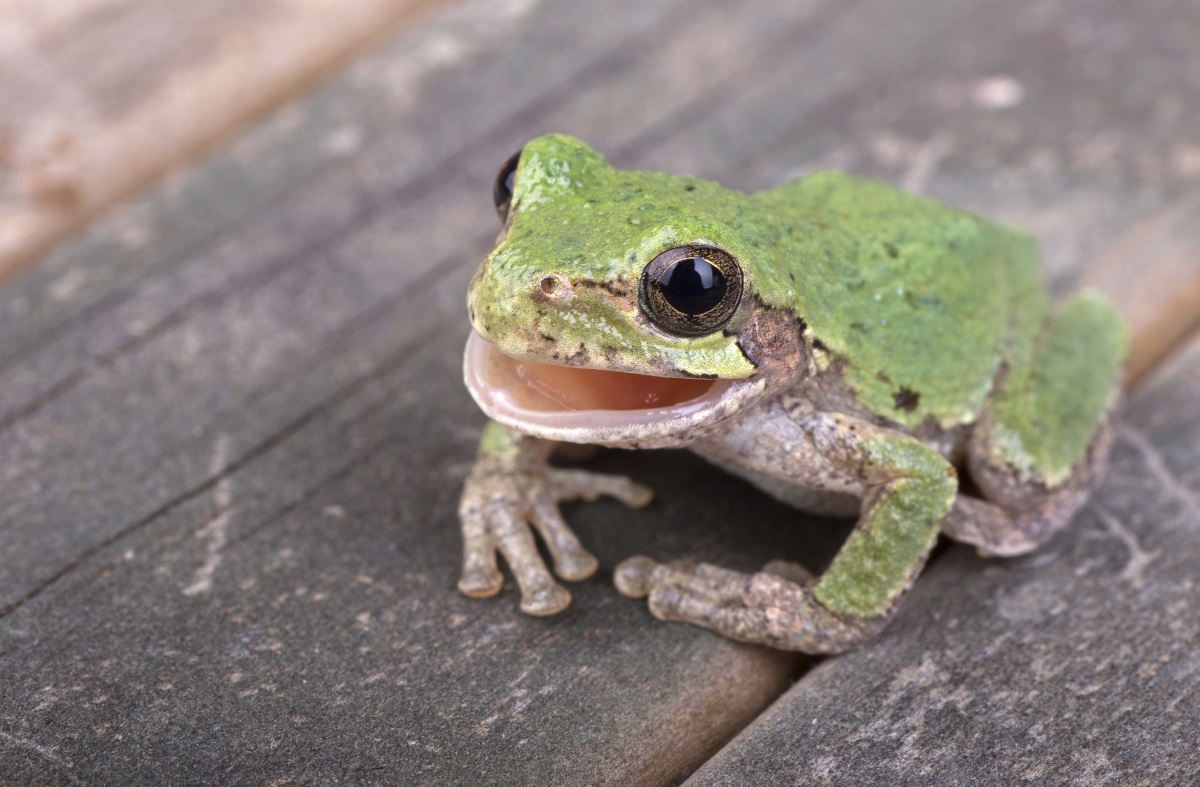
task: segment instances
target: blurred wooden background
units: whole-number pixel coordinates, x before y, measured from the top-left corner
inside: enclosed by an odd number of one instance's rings
[[[165,0],[7,0],[0,9],[0,282],[106,208],[219,144],[289,98],[330,76],[397,27],[412,23],[437,0],[293,0],[177,2]]]
[[[0,7],[0,457],[0,781],[7,783],[755,784],[1190,783],[1200,777],[1200,622],[1194,577],[1200,551],[1200,10],[1187,0],[1041,0],[769,1],[365,0],[172,3],[150,0],[12,0]],[[822,662],[729,643],[693,627],[658,623],[608,584],[610,569],[628,554],[701,557],[747,571],[781,555],[823,568],[847,526],[795,513],[682,452],[603,453],[597,464],[652,484],[659,502],[633,515],[604,502],[567,513],[603,565],[563,616],[541,621],[518,615],[512,589],[481,603],[455,593],[459,544],[454,507],[483,420],[459,381],[466,281],[497,230],[489,192],[496,167],[528,138],[550,130],[579,134],[621,166],[691,173],[752,191],[820,167],[843,167],[1031,229],[1043,242],[1048,280],[1059,294],[1090,285],[1110,295],[1136,335],[1129,396],[1109,476],[1077,521],[1036,555],[1002,562],[950,546],[930,565],[898,620],[876,644]]]

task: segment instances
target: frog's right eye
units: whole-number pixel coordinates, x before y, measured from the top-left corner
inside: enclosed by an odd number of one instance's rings
[[[685,336],[698,336],[713,332],[727,323],[740,303],[742,292],[742,271],[733,256],[721,249],[709,246],[682,246],[665,251],[654,258],[643,270],[640,295],[642,310],[655,324],[667,331]]]
[[[506,221],[513,193],[514,181],[517,165],[523,150],[519,150],[510,157],[499,170],[493,188],[494,204],[502,222]]]

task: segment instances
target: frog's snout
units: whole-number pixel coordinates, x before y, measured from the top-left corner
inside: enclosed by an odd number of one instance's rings
[[[557,273],[542,275],[537,281],[533,293],[533,299],[537,302],[543,303],[562,304],[569,302],[573,295],[573,290],[570,280],[564,275]]]

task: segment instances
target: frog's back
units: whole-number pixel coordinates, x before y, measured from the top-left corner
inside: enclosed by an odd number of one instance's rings
[[[780,259],[759,271],[758,291],[769,301],[792,308],[806,321],[813,336],[841,366],[861,405],[911,429],[931,419],[946,428],[976,420],[1003,360],[1032,352],[1033,340],[1050,304],[1040,280],[1038,249],[1033,238],[933,201],[837,173],[819,173],[755,196],[764,204]]]

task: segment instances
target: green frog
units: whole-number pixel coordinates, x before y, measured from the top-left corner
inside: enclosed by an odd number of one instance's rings
[[[1072,518],[1105,465],[1128,340],[1123,322],[1101,297],[1087,292],[1055,305],[1041,281],[1038,248],[1030,236],[927,199],[842,174],[823,171],[750,196],[695,177],[616,169],[588,145],[568,136],[546,135],[530,142],[500,170],[493,193],[504,229],[470,284],[467,307],[473,329],[465,353],[466,386],[490,420],[459,506],[465,550],[459,589],[471,598],[493,596],[504,584],[497,557],[502,556],[520,587],[522,612],[551,615],[567,607],[571,594],[555,579],[583,581],[599,566],[560,515],[560,502],[609,495],[634,508],[649,503],[651,491],[628,478],[549,466],[546,457],[556,441],[639,449],[686,447],[784,501],[813,512],[857,516],[857,524],[825,573],[815,577],[798,564],[776,561],[750,575],[695,561],[631,557],[613,571],[617,590],[630,598],[645,598],[654,617],[697,624],[732,639],[813,653],[839,653],[869,640],[886,626],[941,533],[996,557],[1031,551]],[[536,534],[552,556],[553,573],[537,551]]]

